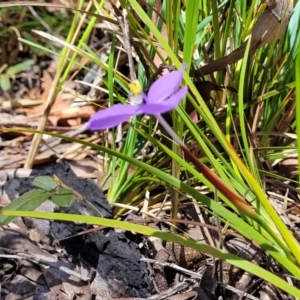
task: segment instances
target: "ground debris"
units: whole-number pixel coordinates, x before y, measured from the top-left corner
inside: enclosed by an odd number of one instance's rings
[[[31,223],[27,221],[23,225],[23,230],[12,224],[15,229],[3,228],[1,232],[0,241],[2,255],[1,262],[11,261],[15,269],[9,268],[9,274],[2,272],[0,276],[0,281],[2,285],[1,299],[6,300],[20,298],[21,294],[15,290],[16,298],[11,298],[10,286],[15,284],[14,280],[31,282],[25,291],[27,299],[108,299],[112,297],[149,297],[154,291],[145,262],[140,262],[141,254],[137,244],[129,239],[122,233],[118,233],[113,229],[108,228],[85,234],[78,234],[93,227],[80,224],[51,222],[50,225],[45,232],[49,232],[50,245],[38,244],[30,240],[27,233],[40,227],[37,223]],[[61,162],[48,167],[44,170],[34,170],[28,178],[15,178],[7,182],[4,188],[11,199],[31,189],[31,182],[36,176],[55,174],[69,186],[95,205],[105,217],[111,218],[111,210],[101,189],[91,180],[78,178],[72,171],[67,163]],[[94,215],[94,211],[89,209],[84,201],[74,201],[70,207],[62,208],[56,208],[57,211],[72,214],[85,214]],[[26,275],[21,269],[25,267],[28,268]],[[40,239],[43,243],[46,239]],[[25,224],[33,227],[28,228]]]

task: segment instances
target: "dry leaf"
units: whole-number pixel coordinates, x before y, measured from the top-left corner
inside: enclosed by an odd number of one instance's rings
[[[295,179],[299,173],[298,162],[298,158],[287,158],[285,159],[279,163],[278,170],[279,174],[286,177],[291,179]]]
[[[56,125],[75,127],[81,125],[83,119],[87,120],[95,111],[92,105],[88,105],[81,107],[70,107],[70,101],[66,100],[63,93],[59,93],[49,115],[48,120],[53,126],[58,126]],[[42,104],[35,106],[31,108],[20,108],[15,111],[24,112],[31,116],[35,115],[40,116],[44,114],[46,102],[53,82],[53,78],[46,69],[43,73],[42,85],[43,91],[41,96]]]
[[[214,91],[222,91],[224,87],[211,82],[212,81],[202,81],[198,82],[195,82],[195,85],[204,101],[208,101],[211,99],[213,99],[211,95],[211,92]]]

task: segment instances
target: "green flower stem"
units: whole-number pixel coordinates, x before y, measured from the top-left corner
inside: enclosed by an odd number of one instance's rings
[[[184,143],[178,136],[171,127],[160,114],[155,115],[155,116],[159,122],[160,122],[163,127],[167,132],[179,146],[183,146],[185,145]]]

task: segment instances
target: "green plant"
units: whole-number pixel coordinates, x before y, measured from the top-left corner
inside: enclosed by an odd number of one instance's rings
[[[30,67],[34,65],[35,61],[31,59],[30,60],[26,60],[13,66],[9,67],[5,64],[0,67],[0,88],[5,92],[10,90],[11,86],[11,82],[10,80],[15,78],[17,74],[18,74],[25,71]]]
[[[248,37],[260,15],[264,13],[265,6],[258,7],[259,1],[203,1],[187,0],[181,8],[181,1],[164,1],[156,25],[153,21],[155,1],[149,1],[149,5],[142,7],[136,0],[120,1],[122,9],[127,11],[131,37],[138,45],[133,44],[138,57],[137,76],[146,91],[149,77],[158,70],[153,59],[158,57],[165,63],[170,62],[179,70],[183,60],[189,66],[184,74],[184,84],[189,87],[189,96],[172,113],[171,119],[175,132],[184,140],[187,151],[178,139],[173,142],[164,130],[156,124],[156,117],[145,118],[139,117],[132,120],[122,148],[117,150],[114,141],[110,147],[105,137],[101,146],[51,133],[47,134],[69,141],[74,141],[97,150],[105,155],[106,180],[112,178],[113,182],[108,192],[108,199],[115,207],[115,218],[127,207],[138,205],[148,191],[155,191],[158,184],[173,190],[173,217],[179,206],[179,194],[194,198],[201,208],[216,216],[243,237],[256,243],[264,250],[265,255],[272,258],[298,282],[300,273],[299,244],[292,233],[272,206],[265,190],[264,181],[267,177],[283,180],[283,176],[272,173],[269,167],[275,158],[284,157],[286,148],[296,149],[294,139],[284,134],[299,131],[299,109],[293,110],[300,105],[299,64],[300,56],[299,43],[290,43],[289,34],[282,36],[279,43],[275,41],[253,48],[253,42],[257,37]],[[144,226],[100,218],[20,211],[2,210],[0,214],[14,216],[27,216],[60,220],[74,220],[86,223],[117,227],[178,242],[228,262],[257,275],[296,297],[300,297],[300,290],[290,286],[285,280],[238,257],[226,254],[222,250],[168,233],[163,233]],[[43,32],[36,33],[65,47],[62,53],[57,53],[62,61],[68,61],[69,67],[76,62],[77,56],[81,56],[107,70],[108,75],[102,83],[109,92],[109,105],[113,105],[115,101],[126,102],[120,91],[127,94],[129,81],[115,69],[116,40],[123,36],[114,26],[117,22],[104,7],[104,2],[100,1],[95,7],[95,13],[88,15],[94,23],[102,14],[112,27],[112,41],[108,63],[104,62],[85,44],[91,28],[87,27],[80,42],[62,39]],[[200,78],[194,78],[200,63],[207,62],[207,58],[217,61],[236,53],[232,49],[239,49],[240,58],[217,73],[209,73],[204,82],[210,80],[224,90],[212,92],[214,98],[206,97],[198,86]],[[154,156],[138,158],[135,151],[144,140],[150,143],[158,150]],[[210,192],[207,196],[194,189],[193,182],[206,186]],[[188,151],[194,144],[202,151],[198,158],[190,157]],[[299,41],[299,22],[294,22],[294,41]],[[67,70],[56,85],[58,91],[69,74]],[[179,180],[181,173],[188,173],[188,179]],[[162,35],[162,23],[166,26],[167,36]],[[72,59],[66,54],[68,49],[74,52]],[[278,133],[283,135],[282,139],[273,138]],[[42,135],[44,131],[27,131]],[[136,168],[129,174],[130,165]],[[193,111],[199,119],[191,117]],[[5,129],[9,131],[22,131],[18,129]],[[41,45],[34,46],[47,50]],[[113,129],[112,136],[118,135]]]

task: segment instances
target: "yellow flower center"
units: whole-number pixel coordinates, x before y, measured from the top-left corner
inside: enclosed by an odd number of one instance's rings
[[[130,91],[135,95],[137,95],[141,93],[142,91],[142,87],[139,81],[138,80],[134,80],[133,82],[129,84]]]

